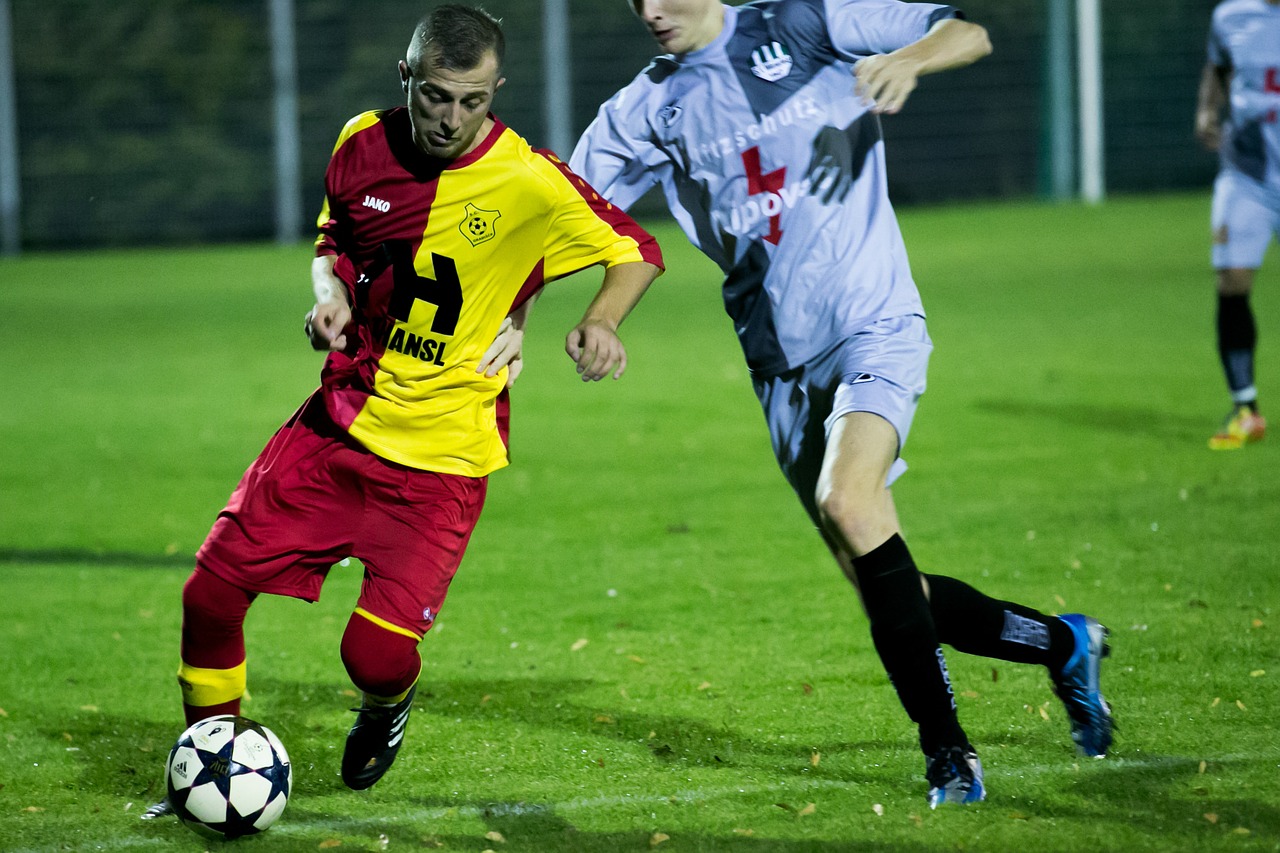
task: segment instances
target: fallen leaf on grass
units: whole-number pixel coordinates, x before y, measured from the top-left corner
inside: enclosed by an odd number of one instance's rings
[[[1211,707],[1217,707],[1221,701],[1220,697],[1215,697],[1211,703]]]
[[[820,752],[816,751],[812,751],[810,758],[810,762],[811,766],[816,767],[818,766],[821,758]]]
[[[596,714],[593,722],[607,724],[615,724],[615,719],[609,715],[601,714]]]
[[[884,806],[879,803],[875,803],[872,807],[873,812],[878,816],[883,816],[885,812]]]
[[[1205,820],[1206,820],[1212,824],[1217,824],[1219,818],[1216,813],[1205,813],[1204,816]]]
[[[1246,707],[1241,700],[1236,700],[1235,705],[1242,711],[1247,711]]]
[[[1238,827],[1233,830],[1233,834],[1245,836],[1252,834],[1250,830],[1244,827]]]
[[[1059,595],[1055,595],[1054,597],[1059,607],[1066,608],[1066,601]]]
[[[2,717],[7,718],[8,716],[7,712],[3,709],[5,708],[0,707],[0,717]]]
[[[670,839],[670,836],[661,832],[654,832],[649,841],[650,847],[655,847]]]
[[[712,687],[711,682],[707,681],[703,681],[697,688],[700,692],[708,689]]]
[[[813,814],[816,810],[816,804],[810,803],[799,809],[797,809],[789,803],[780,802],[775,804],[777,807],[794,814],[798,817]]]
[[[80,710],[88,712],[99,712],[99,707],[95,705],[90,704],[80,706]]]
[[[646,662],[644,659],[636,655],[628,655],[628,660],[629,660],[638,664],[645,664]]]
[[[45,811],[45,809],[41,807],[33,806],[28,806],[22,810],[29,813],[37,813]]]
[[[754,829],[749,829],[735,828],[732,832],[736,835],[742,836],[749,837],[754,835]]]
[[[580,638],[571,645],[570,650],[575,652],[580,650],[589,644],[589,640],[585,638]]]
[[[1014,812],[1010,813],[1009,818],[1013,820],[1029,821],[1030,817],[1027,815],[1020,812]]]
[[[1262,669],[1258,669],[1250,672],[1250,676],[1255,678],[1265,676],[1266,671]]]
[[[813,688],[811,684],[807,683],[802,683],[802,690],[805,695],[809,695],[813,693]]]
[[[492,830],[485,834],[484,838],[487,840],[499,843],[504,843],[507,841],[500,831]]]
[[[1207,768],[1207,761],[1201,760],[1199,764],[1198,771],[1201,775],[1205,773]]]
[[[1252,627],[1256,629],[1264,627],[1264,622],[1261,620],[1256,618],[1252,620]]]

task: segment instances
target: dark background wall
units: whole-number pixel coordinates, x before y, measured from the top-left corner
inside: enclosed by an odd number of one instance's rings
[[[12,0],[18,108],[23,246],[34,248],[269,239],[275,234],[272,88],[266,4],[261,0]],[[899,204],[1035,196],[1046,189],[1045,30],[1049,0],[976,0],[962,5],[970,18],[989,27],[996,50],[992,57],[970,68],[926,78],[903,114],[885,119],[894,201]],[[1192,117],[1211,0],[1128,0],[1103,4],[1106,170],[1109,193],[1208,187],[1216,164],[1191,138]],[[323,170],[339,128],[354,113],[401,102],[396,66],[424,4],[385,1],[296,0],[303,166],[303,203],[308,219],[321,205]],[[570,0],[574,134],[588,123],[599,104],[634,75],[655,51],[623,0]],[[494,108],[508,124],[538,146],[548,144],[542,108],[541,0],[488,0],[481,4],[503,18],[509,39],[507,77]]]

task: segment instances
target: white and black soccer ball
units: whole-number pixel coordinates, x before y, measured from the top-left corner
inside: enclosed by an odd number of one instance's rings
[[[218,839],[232,839],[264,831],[278,819],[285,808],[292,786],[292,768],[284,745],[271,730],[254,721],[233,714],[202,719],[184,731],[170,751],[166,769],[167,793],[170,804],[183,823],[201,834]]]

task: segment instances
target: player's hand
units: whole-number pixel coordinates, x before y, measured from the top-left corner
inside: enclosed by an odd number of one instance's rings
[[[845,132],[831,126],[823,127],[814,139],[811,160],[805,177],[809,182],[809,194],[816,196],[822,193],[822,202],[844,201],[856,177],[853,161],[853,153],[850,138]]]
[[[505,388],[511,388],[523,368],[522,347],[524,332],[515,326],[513,319],[509,316],[504,319],[495,339],[482,357],[476,371],[492,378],[505,366],[508,371]]]
[[[876,113],[893,114],[898,113],[918,84],[919,68],[913,60],[886,54],[878,54],[861,59],[854,65],[855,93],[868,104],[871,111]]]
[[[621,378],[626,368],[627,360],[625,348],[614,330],[600,322],[584,320],[571,330],[566,339],[566,352],[575,363],[577,371],[584,381],[597,381],[611,374],[614,379]]]
[[[343,301],[318,304],[305,316],[304,331],[313,348],[319,351],[341,351],[347,347],[347,337],[345,330],[352,318],[350,307]]]

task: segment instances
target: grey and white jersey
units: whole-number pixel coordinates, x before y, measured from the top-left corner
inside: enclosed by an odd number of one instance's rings
[[[756,0],[739,7],[724,7],[725,28],[711,45],[684,55],[659,57],[602,107],[574,150],[570,167],[610,201],[627,209],[655,184],[660,184],[672,214],[692,242],[724,270],[724,301],[753,374],[771,375],[808,362],[857,331],[882,318],[924,313],[889,197],[880,120],[856,94],[852,66],[861,57],[895,50],[922,38],[937,20],[960,15],[953,7],[895,0]]]
[[[1229,68],[1232,72],[1229,95],[1229,113],[1220,155],[1223,166],[1235,169],[1274,190],[1280,191],[1280,7],[1261,0],[1226,0],[1215,7],[1212,17],[1208,48],[1208,61],[1220,68]]]

